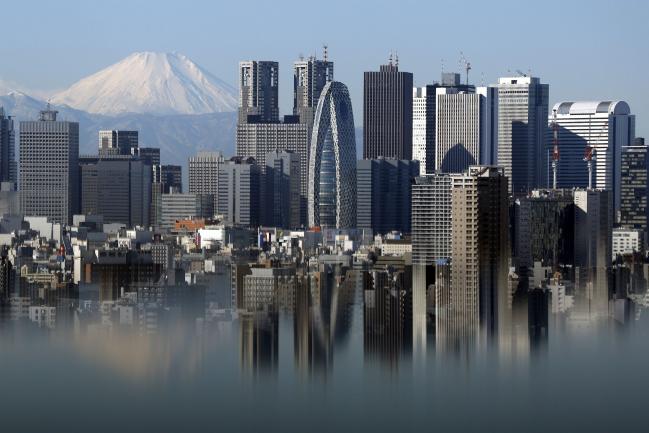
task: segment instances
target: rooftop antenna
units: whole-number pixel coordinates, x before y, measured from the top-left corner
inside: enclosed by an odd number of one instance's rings
[[[445,59],[441,58],[441,72],[443,75],[444,71],[444,60]]]
[[[299,57],[298,55],[300,61],[303,61],[304,59],[304,55],[303,53],[299,53]]]
[[[516,72],[519,76],[526,77],[528,76],[524,73],[524,72],[519,69],[517,69]]]
[[[596,158],[594,146],[586,145],[583,161],[587,162],[588,172],[588,190],[592,190],[592,170],[593,162]]]
[[[328,46],[325,44],[323,44],[323,59],[325,62],[328,61]]]
[[[466,57],[464,55],[462,51],[460,53],[461,58],[460,61],[461,65],[463,65],[466,72],[466,83],[468,86],[469,82],[469,72],[472,68],[470,63]]]
[[[481,72],[481,84],[483,87],[486,86],[485,81],[486,83],[485,79],[485,75],[484,72]]]
[[[389,56],[389,63],[388,61],[389,66],[392,66],[393,64],[393,55],[392,51],[390,51]]]
[[[395,54],[395,65],[398,69],[399,64],[399,60],[398,53],[397,51]]]
[[[557,115],[557,111],[555,108],[553,111],[553,119],[552,123],[553,135],[553,151],[552,158],[553,180],[553,190],[557,190],[557,171],[559,159],[560,157],[558,143],[558,132]]]

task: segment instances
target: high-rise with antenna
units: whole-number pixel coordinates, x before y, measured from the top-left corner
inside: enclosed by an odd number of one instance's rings
[[[557,171],[559,159],[560,157],[558,143],[558,126],[556,120],[556,108],[553,111],[553,120],[552,124],[553,136],[553,151],[552,158],[553,180],[553,186],[552,188],[556,190],[557,186]]]

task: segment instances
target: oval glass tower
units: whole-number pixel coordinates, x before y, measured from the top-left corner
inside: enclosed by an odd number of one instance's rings
[[[309,227],[352,228],[356,226],[356,151],[353,115],[349,92],[344,84],[335,81],[327,84],[323,89],[319,99],[315,115],[309,158],[308,209]]]

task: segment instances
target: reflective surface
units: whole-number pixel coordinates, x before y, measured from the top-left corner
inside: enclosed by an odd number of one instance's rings
[[[184,296],[171,296],[160,290],[155,298],[141,292],[127,293],[111,302],[58,299],[55,310],[29,311],[30,297],[14,298],[3,312],[0,335],[0,367],[2,431],[512,431],[643,431],[646,427],[646,394],[649,383],[649,338],[645,297],[625,301],[628,320],[572,315],[573,308],[563,313],[550,312],[544,332],[540,332],[529,299],[513,299],[509,322],[496,341],[473,344],[438,345],[430,320],[423,322],[407,317],[399,285],[408,281],[386,280],[382,274],[353,271],[346,274],[322,273],[318,291],[296,289],[292,308],[239,314],[213,308],[205,294],[197,289]]]

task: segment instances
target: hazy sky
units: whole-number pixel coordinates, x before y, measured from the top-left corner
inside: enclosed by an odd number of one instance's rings
[[[446,71],[457,70],[461,50],[472,64],[471,81],[477,84],[490,83],[517,70],[528,71],[550,84],[550,103],[573,99],[625,99],[637,117],[637,135],[649,136],[649,47],[649,0],[535,1],[411,1],[403,0],[362,2],[330,0],[321,2],[301,1],[110,1],[30,1],[8,0],[1,3],[0,78],[22,84],[26,88],[48,90],[64,88],[81,78],[113,63],[135,51],[177,51],[183,53],[221,78],[235,85],[238,61],[245,59],[276,60],[280,62],[281,109],[284,114],[291,110],[292,62],[300,55],[320,54],[323,42],[329,45],[330,58],[335,61],[335,78],[347,84],[352,94],[357,126],[362,123],[362,73],[386,62],[390,50],[398,51],[401,69],[413,72],[417,86],[438,80],[443,58]]]

